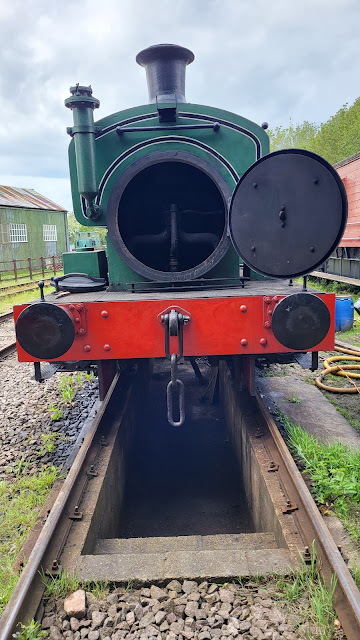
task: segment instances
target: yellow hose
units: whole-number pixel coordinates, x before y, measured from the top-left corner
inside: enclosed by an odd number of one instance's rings
[[[346,357],[345,355],[343,356],[334,356],[327,359],[322,363],[325,369],[335,368],[331,367],[330,363],[341,361],[349,361],[360,362],[360,357],[350,356]],[[342,365],[341,367],[337,367],[336,375],[343,376],[343,377],[360,378],[360,374],[356,373],[351,373],[347,374],[343,369],[350,370],[360,370],[360,364],[355,364],[353,365]]]
[[[360,388],[350,379],[353,378],[360,379],[360,373],[350,373],[350,371],[360,370],[360,364],[348,364],[331,366],[330,363],[341,361],[351,361],[360,363],[360,358],[357,352],[353,350],[337,347],[336,350],[344,354],[350,354],[347,356],[334,356],[326,359],[323,364],[325,371],[321,373],[321,375],[315,379],[316,386],[327,391],[338,393],[360,393]],[[341,387],[332,387],[324,384],[322,380],[329,374],[337,375],[348,378],[349,382],[354,386],[345,388]]]

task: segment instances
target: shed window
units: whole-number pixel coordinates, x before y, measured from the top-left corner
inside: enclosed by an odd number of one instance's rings
[[[9,227],[10,235],[10,242],[14,243],[23,242],[27,242],[27,229],[26,224],[18,223],[10,223]]]
[[[44,224],[43,227],[43,240],[46,241],[57,241],[57,230],[56,225],[48,225]]]
[[[0,244],[3,244],[11,242],[10,241],[9,230],[9,226],[5,224],[0,224]]]

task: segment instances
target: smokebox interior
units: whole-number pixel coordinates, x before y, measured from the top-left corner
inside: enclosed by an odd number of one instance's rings
[[[130,180],[121,197],[118,209],[118,228],[124,244],[133,256],[143,264],[158,271],[167,272],[179,272],[189,270],[206,261],[218,246],[224,235],[226,227],[226,207],[221,190],[205,172],[195,166],[182,162],[169,161],[153,164],[140,171]]]

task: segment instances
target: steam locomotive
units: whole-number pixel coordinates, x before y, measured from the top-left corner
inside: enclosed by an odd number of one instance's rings
[[[340,241],[348,217],[345,189],[336,171],[322,158],[305,150],[293,149],[269,153],[268,124],[258,125],[238,115],[217,108],[185,102],[185,71],[194,58],[192,51],[176,45],[160,44],[141,51],[135,59],[146,71],[150,103],[121,111],[94,122],[94,110],[100,106],[90,87],[75,85],[64,104],[73,112],[69,158],[74,215],[82,225],[108,227],[107,249],[81,250],[64,254],[64,276],[53,279],[56,291],[44,300],[14,307],[19,361],[33,361],[39,372],[40,362],[98,362],[102,398],[106,392],[120,360],[168,357],[172,365],[168,393],[183,403],[183,385],[177,374],[178,358],[204,356],[236,356],[250,390],[253,385],[253,368],[255,356],[332,349],[334,342],[334,295],[307,291],[305,278],[302,286],[292,281],[314,270],[330,256]],[[169,422],[180,425],[183,418],[175,419],[170,408]]]

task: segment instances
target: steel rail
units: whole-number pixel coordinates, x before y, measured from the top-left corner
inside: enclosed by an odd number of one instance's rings
[[[0,347],[0,358],[4,357],[10,354],[15,351],[16,347],[16,342],[12,342],[14,343],[9,343],[6,345],[2,347]]]
[[[11,311],[0,315],[0,323],[4,322],[9,319],[13,318],[13,312]]]
[[[17,583],[3,614],[0,619],[0,640],[9,640],[19,619],[19,614],[25,602],[45,554],[50,544],[58,523],[62,515],[76,480],[80,472],[90,446],[96,433],[98,426],[109,403],[120,376],[117,372],[93,423],[90,428],[65,480],[43,527]]]
[[[280,456],[293,482],[314,533],[315,541],[317,545],[317,552],[321,561],[321,570],[327,582],[335,575],[336,581],[334,596],[334,603],[338,617],[348,640],[360,640],[360,593],[341,554],[328,529],[308,489],[300,472],[283,439],[277,426],[257,391],[256,398],[260,412],[277,447]]]
[[[285,472],[289,475],[300,506],[307,519],[306,534],[309,538],[309,547],[315,539],[316,550],[321,564],[320,568],[328,584],[334,574],[337,580],[335,587],[334,600],[336,611],[348,640],[357,640],[360,636],[360,594],[342,557],[324,522],[314,501],[274,421],[258,392],[256,396],[259,413],[267,427],[268,432],[284,465]],[[49,548],[52,538],[69,499],[73,487],[78,477],[95,434],[119,379],[119,374],[117,374],[77,455],[29,558],[0,621],[0,640],[10,640],[38,571]]]

